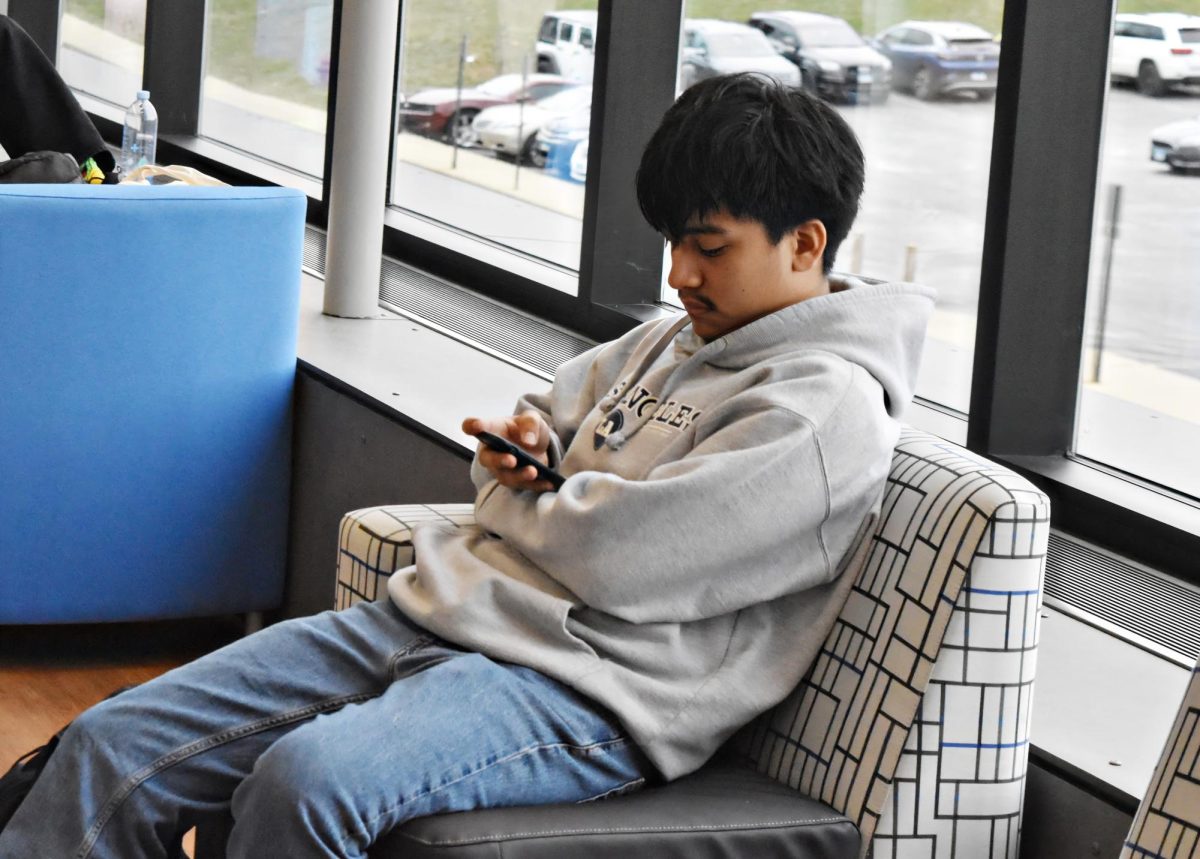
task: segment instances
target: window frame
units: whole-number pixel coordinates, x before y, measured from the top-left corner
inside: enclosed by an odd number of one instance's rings
[[[1200,502],[1073,454],[1076,408],[1110,47],[1115,28],[1115,2],[1006,0],[1004,16],[969,417],[950,413],[935,403],[919,402],[917,412],[937,413],[965,430],[967,447],[1021,471],[1051,496],[1055,527],[1190,582],[1200,583],[1193,559],[1200,553]],[[643,144],[674,97],[678,52],[660,50],[662,44],[680,42],[684,0],[600,0],[596,28],[594,91],[578,295],[571,296],[407,230],[390,213],[382,247],[387,254],[593,338],[605,340],[663,312],[658,302],[663,259],[661,239],[641,221],[632,181]],[[207,4],[201,0],[147,0],[145,79],[157,93],[164,157],[239,184],[280,182],[284,169],[195,136],[203,45],[198,43]],[[62,2],[10,0],[7,7],[52,58],[57,56]],[[309,222],[324,227],[333,123],[326,135],[326,170],[319,200],[310,191]],[[109,142],[119,140],[120,115],[93,100],[83,99]],[[335,0],[328,116],[335,112],[341,0]],[[1052,36],[1063,31],[1077,34],[1066,42]],[[189,70],[179,57],[197,59]]]

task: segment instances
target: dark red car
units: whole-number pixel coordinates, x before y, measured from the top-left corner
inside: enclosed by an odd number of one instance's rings
[[[540,100],[575,84],[562,76],[540,73],[528,74],[523,81],[522,74],[504,74],[473,87],[464,87],[460,94],[455,87],[425,89],[400,100],[398,112],[401,129],[429,136],[440,137],[449,142],[457,138],[459,145],[468,146],[474,143],[474,134],[470,126],[475,115],[484,108],[500,104]]]

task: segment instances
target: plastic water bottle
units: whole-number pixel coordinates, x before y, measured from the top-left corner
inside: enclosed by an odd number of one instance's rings
[[[149,91],[142,90],[137,93],[137,98],[128,108],[125,115],[121,154],[119,163],[122,178],[127,178],[131,172],[141,166],[155,163],[158,123],[157,112],[149,100]]]

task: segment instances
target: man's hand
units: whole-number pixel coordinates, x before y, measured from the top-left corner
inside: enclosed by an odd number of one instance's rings
[[[547,453],[550,437],[550,428],[540,414],[531,410],[515,416],[488,419],[469,417],[462,422],[462,432],[472,436],[481,431],[489,432],[507,439],[525,450],[544,464],[549,464]],[[538,478],[536,470],[531,466],[519,467],[515,457],[510,454],[493,451],[480,443],[478,454],[479,463],[494,475],[502,485],[515,489],[542,492],[552,490],[553,486],[547,481]]]

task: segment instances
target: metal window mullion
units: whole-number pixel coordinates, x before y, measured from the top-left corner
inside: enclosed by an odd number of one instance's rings
[[[582,229],[579,298],[599,311],[618,306],[654,303],[660,294],[662,270],[662,238],[645,223],[637,203],[634,182],[643,147],[675,97],[678,45],[682,19],[683,0],[600,0],[597,28],[588,169]]]
[[[322,198],[319,204],[310,204],[310,220],[323,228],[327,226],[327,208],[330,195],[330,178],[332,173],[333,151],[335,132],[333,119],[336,112],[338,74],[340,66],[340,49],[343,0],[333,0],[332,11],[331,42],[329,49],[329,73],[327,89],[325,141],[322,181]],[[389,167],[389,188],[391,171]],[[399,23],[396,31],[400,33]],[[402,11],[404,4],[402,0],[401,5]]]
[[[51,61],[57,63],[58,52],[61,32],[60,24],[64,0],[9,0],[7,14],[29,34]]]
[[[1066,453],[1073,443],[1084,328],[1090,251],[1113,8],[1112,0],[1009,0],[1006,4],[981,281],[967,446],[986,455],[1050,456]]]
[[[197,135],[200,108],[206,33],[206,0],[147,0],[142,86],[151,92],[151,98],[158,112],[160,134]]]

